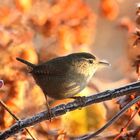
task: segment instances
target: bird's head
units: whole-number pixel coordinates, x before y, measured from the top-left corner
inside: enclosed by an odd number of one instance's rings
[[[100,60],[95,56],[89,53],[84,52],[80,53],[74,53],[67,56],[71,58],[73,63],[72,63],[74,66],[77,72],[77,73],[84,74],[86,76],[91,78],[98,69],[108,66],[110,66],[110,65],[107,61],[103,60]]]

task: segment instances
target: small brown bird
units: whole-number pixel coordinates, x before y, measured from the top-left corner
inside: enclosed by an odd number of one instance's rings
[[[17,60],[25,64],[30,67],[30,72],[34,78],[36,82],[40,87],[44,93],[47,100],[47,95],[52,98],[56,99],[57,100],[67,98],[72,98],[78,93],[85,88],[89,81],[92,77],[98,68],[109,65],[109,63],[105,61],[99,61],[96,57],[89,53],[81,52],[83,53],[74,53],[66,56],[60,57],[55,58],[44,63],[36,65],[29,62],[20,58],[17,58]]]
[[[66,56],[60,57],[55,58],[44,63],[43,63],[36,65],[29,62],[20,58],[15,58],[19,61],[25,64],[30,67],[30,72],[34,78],[37,84],[38,84],[45,94],[52,98],[57,99],[62,99],[72,97],[78,93],[85,88],[89,81],[92,77],[96,71],[98,69],[105,66],[109,66],[110,65],[108,62],[104,61],[99,61],[96,57],[89,53],[81,52],[83,53],[74,53]]]

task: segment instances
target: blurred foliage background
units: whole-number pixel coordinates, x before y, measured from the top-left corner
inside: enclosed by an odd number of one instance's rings
[[[15,57],[21,57],[35,64],[43,62],[55,57],[69,54],[75,52],[90,52],[102,59],[108,60],[112,65],[110,68],[97,72],[85,90],[80,94],[85,96],[101,91],[118,87],[137,80],[138,78],[139,67],[136,62],[139,62],[140,56],[139,35],[134,33],[139,30],[139,9],[138,0],[99,0],[101,1],[93,0],[17,0],[0,0],[0,78],[4,81],[5,85],[0,90],[0,99],[3,100],[14,113],[21,118],[26,118],[39,112],[46,109],[44,96],[40,88],[36,85],[31,76],[27,71],[25,66],[16,61]],[[30,128],[31,133],[39,140],[64,139],[68,139],[67,135],[77,136],[88,133],[90,131],[95,131],[108,121],[115,113],[119,111],[119,107],[123,106],[132,99],[129,97],[123,97],[123,98],[94,105],[71,112],[63,116],[56,118],[52,122],[46,121],[36,125]],[[119,133],[120,130],[129,119],[135,109],[135,105],[116,123],[106,130],[102,135],[104,139],[113,139],[113,137],[107,138],[104,136]],[[0,132],[11,126],[15,121],[4,108],[0,105]],[[140,125],[139,119],[139,115],[137,114],[131,123],[128,129],[132,130]],[[30,138],[26,132],[22,132],[8,139],[10,140],[15,139],[25,139]],[[65,103],[72,100],[55,101],[49,98],[50,103],[52,107],[58,104]],[[138,135],[136,139],[140,139]]]

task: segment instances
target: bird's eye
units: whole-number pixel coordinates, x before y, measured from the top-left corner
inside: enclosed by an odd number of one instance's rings
[[[93,60],[90,59],[89,62],[91,64],[93,64]]]

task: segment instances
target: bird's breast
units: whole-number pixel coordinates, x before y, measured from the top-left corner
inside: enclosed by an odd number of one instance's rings
[[[68,75],[54,76],[50,75],[52,76],[37,75],[33,75],[34,78],[36,82],[40,87],[43,91],[45,95],[46,94],[50,97],[56,99],[65,99],[63,98],[73,97],[74,95],[79,93],[82,89],[84,89],[87,83],[87,78],[85,79],[86,78],[82,75],[70,75],[66,74]]]

